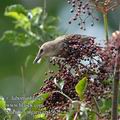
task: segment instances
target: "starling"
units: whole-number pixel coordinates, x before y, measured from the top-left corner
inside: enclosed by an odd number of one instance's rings
[[[76,42],[84,42],[85,44],[85,41],[93,38],[94,37],[90,37],[83,35],[78,34],[74,34],[72,35],[65,35],[57,37],[55,40],[51,41],[49,41],[43,44],[40,48],[35,59],[33,63],[39,63],[43,57],[47,56],[48,57],[58,57],[59,55],[64,58],[65,57],[66,51],[68,51],[66,52],[70,51],[72,50],[68,50],[65,51],[64,47],[65,48],[67,49],[67,46],[74,45],[75,45]]]

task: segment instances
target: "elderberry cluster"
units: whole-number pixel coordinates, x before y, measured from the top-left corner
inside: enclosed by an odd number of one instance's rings
[[[59,70],[58,72],[53,74],[50,78],[44,81],[45,85],[40,88],[40,93],[44,93],[49,92],[52,94],[45,100],[44,105],[47,109],[48,110],[52,111],[56,111],[52,114],[47,114],[49,120],[51,116],[52,120],[59,120],[56,115],[58,113],[62,111],[68,111],[71,103],[70,100],[60,93],[54,91],[61,91],[61,90],[56,83],[59,83],[62,79],[64,82],[64,86],[63,84],[62,92],[72,99],[73,100],[80,100],[79,96],[78,95],[75,90],[76,85],[82,78],[86,76],[88,80],[87,81],[87,86],[84,95],[85,101],[87,106],[91,107],[90,108],[94,107],[95,103],[94,102],[94,98],[98,101],[99,101],[103,98],[107,99],[111,99],[111,82],[113,81],[107,81],[113,70],[112,66],[112,62],[114,59],[113,55],[115,55],[114,49],[110,49],[112,50],[110,52],[107,48],[103,48],[99,45],[95,43],[95,38],[93,37],[77,35],[78,34],[74,35],[70,35],[65,38],[64,46],[57,58],[51,60],[52,65],[53,64],[57,64],[59,66]]]
[[[91,26],[94,26],[94,21],[98,21],[99,19],[98,18],[94,16],[95,7],[93,5],[90,1],[91,0],[83,0],[85,1],[81,0],[69,0],[67,1],[72,7],[73,8],[69,11],[73,14],[74,14],[72,18],[70,18],[69,23],[70,24],[74,21],[78,20],[78,24],[80,27],[80,29],[85,30],[86,30],[86,26],[85,25],[88,18],[91,18]]]
[[[97,10],[103,13],[103,14],[106,13],[108,13],[111,9],[113,11],[114,10],[119,6],[120,2],[117,0],[92,0],[92,3],[96,6]]]

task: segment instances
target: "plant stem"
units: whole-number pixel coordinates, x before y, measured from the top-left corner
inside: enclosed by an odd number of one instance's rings
[[[100,108],[96,99],[94,95],[93,98],[93,100],[95,104],[96,110],[97,115],[96,113],[97,116],[96,117],[96,120],[99,120],[100,116]]]
[[[103,15],[104,23],[104,27],[106,39],[107,44],[108,42],[108,18],[107,13],[104,13]]]
[[[74,101],[68,96],[62,92],[60,91],[53,91],[53,93],[57,93],[56,92],[61,94],[71,101],[72,102]]]
[[[97,115],[99,117],[101,117],[99,113],[93,110],[90,110]]]
[[[76,112],[73,120],[77,120],[78,112]]]
[[[47,2],[48,1],[44,0],[44,5],[43,8],[44,6],[43,10],[45,16],[46,14],[46,8]]]
[[[25,96],[25,81],[24,72],[24,68],[25,67],[21,66],[21,73],[22,81],[23,93],[24,98]]]
[[[100,111],[100,109],[97,101],[96,100],[96,99],[93,95],[93,98],[96,108],[97,113],[101,112]]]
[[[112,119],[113,120],[117,120],[118,118],[118,99],[119,87],[120,73],[120,62],[119,64],[120,60],[120,47],[117,52],[117,54],[115,64],[115,71],[114,75],[113,88],[113,92],[112,105],[112,117],[111,115]]]
[[[44,22],[47,16],[46,7],[47,9],[47,2],[48,1],[44,0],[43,7],[43,20],[42,18],[43,22],[42,20],[43,24],[44,26]]]

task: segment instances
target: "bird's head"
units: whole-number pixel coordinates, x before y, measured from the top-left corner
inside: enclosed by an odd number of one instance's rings
[[[60,36],[55,39],[56,40],[50,41],[49,41],[45,43],[40,47],[36,57],[33,63],[39,63],[41,60],[41,58],[46,57],[44,56],[53,57],[59,54],[60,50],[63,48],[63,44],[66,36],[64,35],[62,36]]]
[[[53,50],[54,52],[54,47],[55,45],[51,43],[53,42],[50,41],[45,43],[39,48],[39,50],[35,59],[33,63],[39,63],[43,57],[48,56],[49,56],[49,57],[54,55]]]

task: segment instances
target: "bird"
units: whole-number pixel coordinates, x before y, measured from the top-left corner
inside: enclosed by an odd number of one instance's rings
[[[69,35],[63,35],[58,37],[54,40],[46,42],[40,47],[38,52],[33,62],[34,64],[36,63],[40,63],[41,59],[44,57],[56,57],[60,54],[66,53],[65,52],[63,49],[65,46],[66,48],[69,43],[70,45],[70,41],[85,41],[91,38],[94,38],[89,36],[77,34],[71,34]]]

